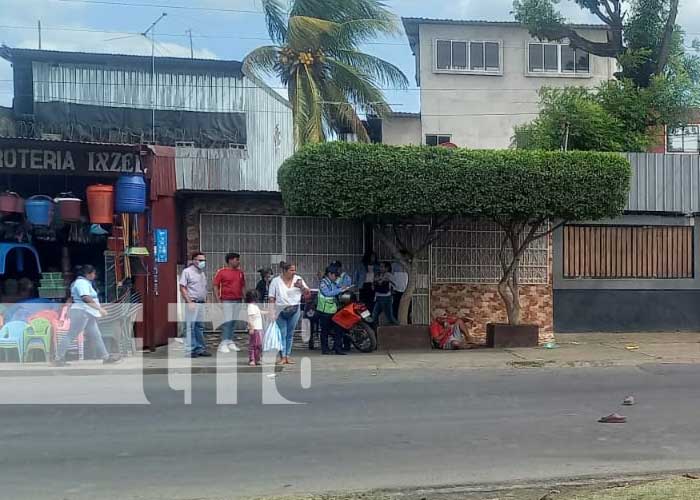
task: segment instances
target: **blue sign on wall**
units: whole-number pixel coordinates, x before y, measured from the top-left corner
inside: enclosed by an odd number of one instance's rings
[[[155,259],[156,263],[166,263],[168,260],[168,229],[155,229],[154,233],[155,235]]]

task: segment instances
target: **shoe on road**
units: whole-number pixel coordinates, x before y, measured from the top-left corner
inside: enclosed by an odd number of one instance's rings
[[[230,350],[236,352],[240,352],[241,349],[233,342],[231,342],[228,347],[229,347]]]
[[[198,353],[199,358],[200,357],[212,357],[212,354],[207,351],[202,351]]]
[[[230,353],[231,351],[229,348],[229,344],[223,343],[219,346],[218,351],[220,353]]]
[[[615,413],[604,417],[598,420],[599,423],[616,424],[622,424],[627,422],[627,417]]]

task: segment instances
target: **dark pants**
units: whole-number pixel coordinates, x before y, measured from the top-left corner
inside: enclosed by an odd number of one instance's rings
[[[393,305],[394,317],[398,319],[399,315],[399,311],[400,303],[401,299],[404,294],[403,292],[393,292]],[[408,323],[412,325],[412,301],[409,305],[408,319]]]
[[[374,292],[373,288],[371,284],[363,284],[359,291],[359,298],[360,302],[366,306],[368,310],[372,311],[374,307]]]
[[[377,296],[375,299],[375,303],[372,314],[373,319],[378,326],[380,323],[380,317],[382,313],[386,316],[388,323],[394,325],[398,324],[393,311],[393,301],[392,296]]]
[[[330,352],[329,345],[329,336],[333,335],[334,341],[334,349],[336,352],[340,352],[342,348],[343,336],[341,329],[334,324],[332,320],[332,314],[329,314],[317,312],[321,332],[320,334],[321,348],[323,353],[327,353]]]

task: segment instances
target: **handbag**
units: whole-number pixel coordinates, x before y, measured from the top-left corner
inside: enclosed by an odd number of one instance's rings
[[[277,352],[281,351],[283,347],[282,345],[281,332],[275,321],[272,321],[267,327],[264,334],[263,345],[263,352]]]
[[[298,305],[294,306],[287,306],[282,309],[280,314],[285,318],[289,318],[296,314],[299,309]]]

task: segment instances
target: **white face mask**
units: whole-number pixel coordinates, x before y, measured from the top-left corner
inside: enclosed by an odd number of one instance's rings
[[[206,261],[198,261],[197,263],[197,267],[201,270],[205,269],[206,265]]]

